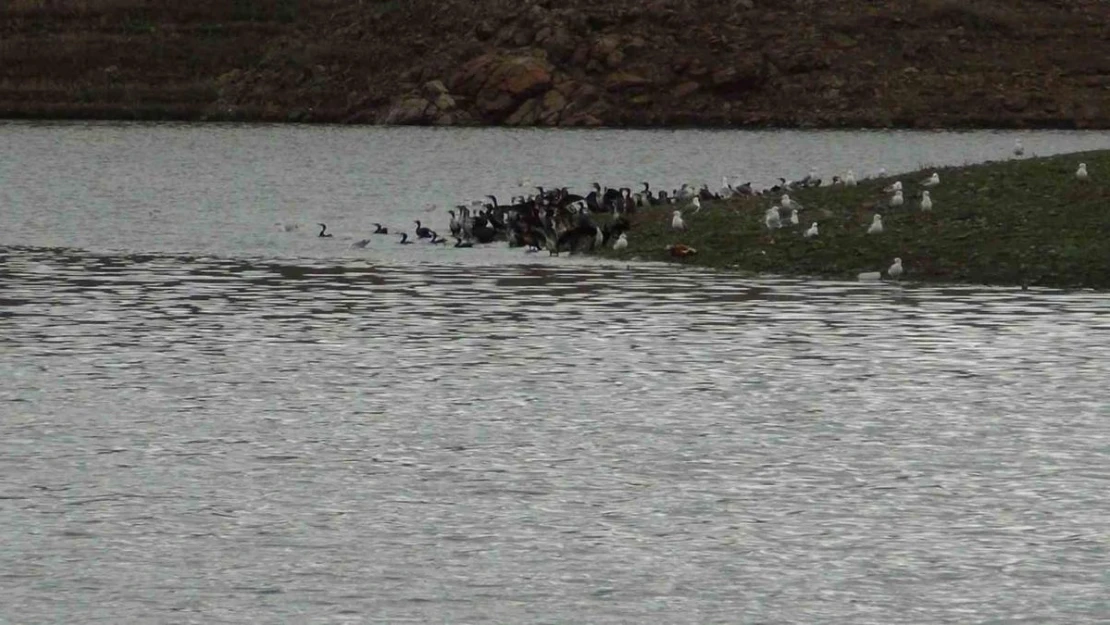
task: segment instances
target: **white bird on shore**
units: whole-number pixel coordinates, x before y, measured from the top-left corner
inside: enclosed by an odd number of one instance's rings
[[[791,209],[791,212],[789,220],[792,225],[799,225],[799,220],[798,213],[797,209]]]
[[[1015,156],[1022,156],[1024,153],[1024,148],[1021,139],[1017,137],[1014,144],[1013,152]]]
[[[817,222],[813,222],[809,228],[805,231],[804,236],[806,238],[812,238],[818,236],[818,226]]]
[[[896,279],[900,277],[903,273],[903,269],[902,262],[901,258],[895,257],[893,264],[889,267],[887,272],[890,277]]]
[[[682,214],[680,210],[674,210],[671,225],[674,230],[686,230],[686,224],[682,217]]]
[[[618,239],[613,245],[613,250],[623,250],[627,248],[628,244],[627,237],[625,233],[621,233]]]
[[[781,227],[781,218],[778,206],[773,206],[767,210],[765,214],[765,224],[769,230],[777,229]]]
[[[879,234],[883,232],[883,226],[882,219],[880,214],[875,214],[872,222],[868,230],[868,234]]]
[[[927,187],[937,186],[940,182],[940,178],[938,173],[934,172],[931,176],[922,182],[921,185]]]
[[[1088,180],[1088,175],[1087,168],[1085,163],[1080,163],[1078,168],[1076,172],[1076,177],[1080,180]]]
[[[692,200],[691,205],[694,207],[693,214],[697,214],[702,208],[699,196],[698,198],[696,195]]]
[[[902,206],[904,202],[904,198],[903,194],[901,190],[896,190],[890,201],[890,206]]]
[[[595,227],[595,247],[602,247],[604,243],[604,234],[600,227]]]
[[[884,192],[893,193],[900,192],[902,189],[902,184],[900,181],[896,181],[884,189]]]
[[[926,211],[932,210],[933,205],[930,197],[929,190],[924,190],[922,196],[920,206],[921,210]]]
[[[857,182],[853,172],[850,168],[845,175],[844,180],[844,184],[848,187],[852,187],[856,186]]]
[[[887,171],[885,167],[881,167],[878,171],[878,177],[885,177],[887,173]]]
[[[722,177],[722,186],[718,194],[723,198],[731,197],[734,193],[734,188],[730,185],[728,175]]]
[[[793,209],[800,210],[804,208],[800,203],[793,199],[787,194],[784,193],[781,198],[781,204],[783,208],[788,209]]]

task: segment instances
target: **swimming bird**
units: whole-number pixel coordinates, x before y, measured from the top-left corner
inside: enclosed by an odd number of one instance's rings
[[[673,244],[668,246],[664,249],[669,252],[673,256],[679,258],[697,254],[697,250],[695,248],[682,244]]]
[[[622,232],[618,238],[616,242],[614,242],[613,247],[614,250],[625,250],[628,246],[627,234]]]
[[[1076,174],[1077,179],[1082,180],[1088,180],[1088,173],[1087,168],[1085,163],[1080,163],[1078,168]]]
[[[384,227],[379,223],[374,223],[375,229],[374,234],[388,234],[389,232],[388,228]]]
[[[805,231],[804,236],[806,238],[812,238],[818,236],[818,226],[817,222],[813,222],[809,228]]]
[[[363,249],[370,243],[370,239],[364,239],[359,241],[352,243],[350,247],[353,248]]]
[[[420,220],[415,220],[416,226],[417,226],[415,232],[418,238],[431,238],[433,233],[429,228],[422,226]]]
[[[844,180],[844,184],[848,187],[852,187],[856,186],[857,182],[853,172],[850,168],[845,175]]]
[[[929,191],[925,190],[922,194],[920,205],[921,210],[926,211],[932,210],[933,204],[930,197]]]
[[[470,241],[465,241],[456,235],[455,238],[456,242],[454,246],[456,248],[469,248],[473,247],[473,243]]]
[[[429,243],[434,245],[441,244],[446,244],[446,239],[440,238],[437,233],[433,231],[432,236]]]
[[[927,187],[937,186],[940,182],[940,178],[938,173],[934,172],[930,177],[922,181],[921,185]]]
[[[903,269],[902,262],[901,258],[896,257],[893,262],[893,264],[889,267],[887,272],[890,277],[896,279],[900,277],[903,273]]]
[[[901,190],[896,190],[890,201],[890,206],[902,206],[904,203],[904,198],[903,194]]]
[[[1017,137],[1014,144],[1013,152],[1015,156],[1022,156],[1024,153],[1024,148],[1021,139]]]
[[[326,224],[322,223],[317,223],[321,228],[321,230],[317,237],[328,238],[333,236],[332,234],[326,233],[327,228]]]
[[[401,234],[400,232],[401,240],[400,238],[399,244],[405,245],[406,244],[412,244],[413,242],[408,240],[408,236],[407,233],[402,232]]]
[[[688,227],[682,217],[682,214],[680,210],[674,210],[671,224],[673,230],[684,230]]]
[[[281,224],[279,223],[282,227],[285,232],[291,232],[299,229],[301,225],[293,223]]]
[[[880,214],[875,214],[872,222],[868,230],[868,234],[879,234],[883,232],[883,226],[882,219]]]

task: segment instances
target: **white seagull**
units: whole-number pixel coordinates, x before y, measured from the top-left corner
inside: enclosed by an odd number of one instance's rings
[[[902,206],[904,202],[904,197],[902,192],[900,189],[895,192],[890,201],[890,206]]]
[[[799,225],[798,213],[797,209],[791,209],[791,212],[789,220],[792,225]]]
[[[781,198],[781,203],[783,208],[790,209],[799,209],[799,210],[803,208],[801,204],[794,200],[787,194],[784,193]]]
[[[875,214],[872,222],[868,229],[868,234],[879,234],[883,232],[883,226],[882,219],[880,214]]]
[[[844,182],[846,187],[852,187],[856,186],[857,182],[853,172],[850,168],[846,174],[844,178]]]
[[[618,239],[613,245],[613,250],[623,250],[627,248],[628,244],[627,237],[625,233],[621,233]]]
[[[902,184],[900,181],[896,181],[884,189],[884,192],[893,193],[902,191]]]
[[[818,226],[817,222],[813,222],[811,226],[808,228],[804,234],[804,238],[812,238],[818,236]]]
[[[1014,144],[1013,152],[1015,156],[1022,156],[1024,153],[1024,148],[1021,139],[1017,137]]]
[[[1075,175],[1080,180],[1088,180],[1088,175],[1087,168],[1085,163],[1080,163]]]
[[[889,267],[887,272],[890,277],[896,279],[900,277],[903,273],[903,269],[902,262],[901,258],[895,257],[893,264]]]
[[[685,230],[687,226],[682,217],[682,214],[680,210],[673,211],[673,215],[671,224],[673,229],[678,230]]]
[[[767,210],[765,214],[765,224],[768,229],[777,229],[781,227],[781,218],[778,206],[773,206]]]
[[[940,178],[938,173],[934,172],[931,176],[922,182],[921,185],[927,187],[937,186],[940,182]]]
[[[699,197],[695,196],[692,200],[691,205],[694,207],[693,214],[697,214],[701,209],[701,203]]]
[[[929,190],[924,190],[922,196],[920,206],[921,210],[926,211],[932,210],[933,205],[930,197]]]

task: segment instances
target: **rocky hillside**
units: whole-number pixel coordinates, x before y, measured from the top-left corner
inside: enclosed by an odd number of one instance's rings
[[[1110,2],[1091,0],[465,0],[0,0],[0,116],[168,119],[216,119],[366,123],[608,126],[1003,126],[1110,127]]]

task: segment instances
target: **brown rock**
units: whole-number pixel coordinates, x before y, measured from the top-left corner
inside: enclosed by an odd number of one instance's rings
[[[516,100],[509,94],[502,92],[496,92],[490,97],[484,97],[479,99],[479,107],[484,114],[495,116],[500,116],[505,114],[512,110]]]
[[[427,100],[419,97],[409,97],[401,100],[393,105],[387,113],[383,121],[384,124],[399,125],[419,124],[427,121],[427,116],[431,106]]]
[[[619,48],[620,44],[619,38],[615,36],[602,36],[596,41],[593,47],[593,57],[597,59],[604,59]]]
[[[450,82],[451,92],[469,94],[474,94],[483,87],[488,80],[490,75],[497,60],[496,56],[492,54],[486,54],[474,58],[466,63],[455,73]]]
[[[513,126],[526,126],[535,125],[539,115],[539,98],[533,98],[526,101],[505,120],[505,124]]]
[[[519,99],[527,97],[543,91],[550,86],[552,79],[550,66],[543,60],[531,57],[516,57],[503,62],[497,69],[493,75],[494,87]]]
[[[457,103],[453,97],[446,93],[442,93],[435,99],[434,104],[439,111],[450,111],[456,108]]]
[[[638,88],[651,84],[650,80],[639,75],[626,72],[615,72],[608,75],[605,80],[606,88],[611,91],[619,91]]]
[[[683,98],[691,94],[700,88],[700,84],[693,81],[687,81],[677,86],[673,92],[676,97]]]
[[[562,112],[567,107],[567,101],[564,95],[559,90],[549,90],[544,96],[542,102],[542,114],[546,115],[553,112],[558,113]]]
[[[423,86],[423,92],[426,97],[433,99],[442,94],[447,94],[448,90],[442,81],[437,79],[437,80],[428,81]]]

